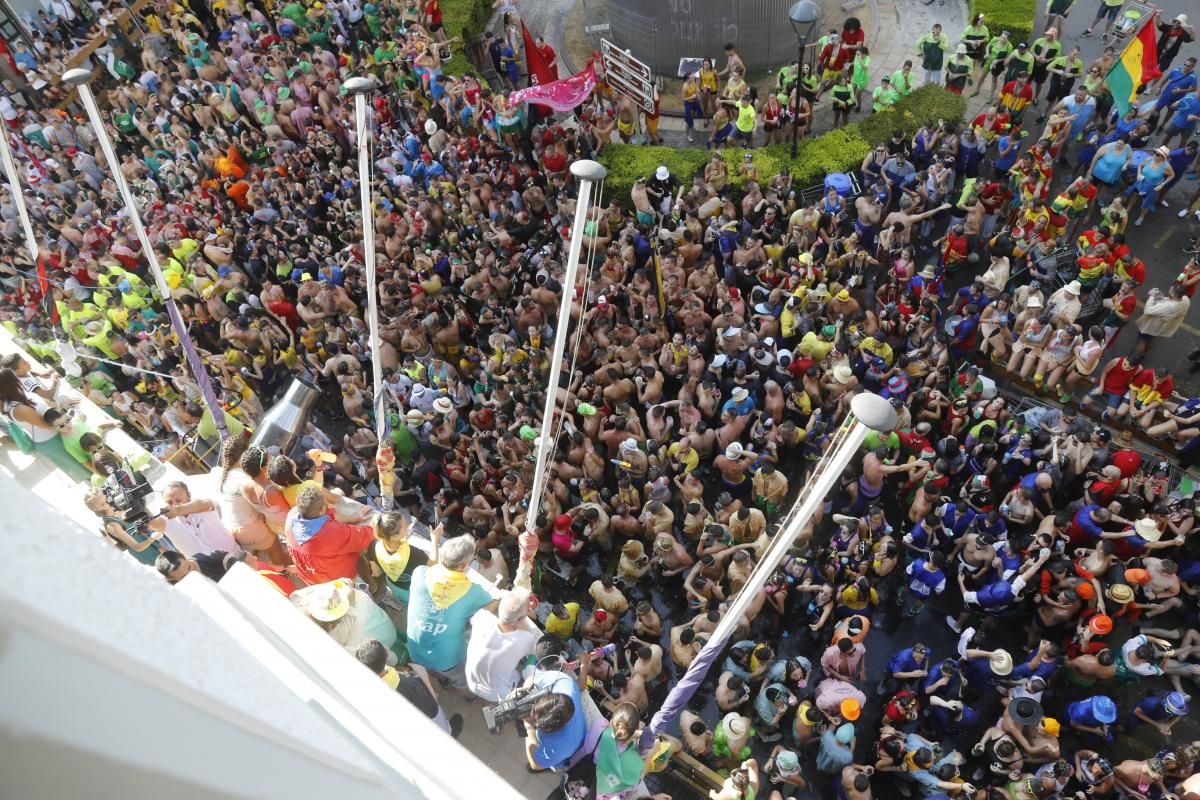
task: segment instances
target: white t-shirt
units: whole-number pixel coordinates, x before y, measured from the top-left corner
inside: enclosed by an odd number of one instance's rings
[[[165,534],[172,544],[184,555],[189,558],[198,554],[216,551],[232,552],[241,549],[240,546],[226,528],[216,511],[207,511],[166,520]]]
[[[467,684],[471,691],[479,697],[490,702],[498,702],[522,681],[522,676],[518,669],[521,661],[532,652],[537,640],[533,632],[523,629],[512,632],[502,632],[499,628],[499,619],[489,612],[483,611],[475,614],[471,621],[472,628],[467,647],[465,666]]]

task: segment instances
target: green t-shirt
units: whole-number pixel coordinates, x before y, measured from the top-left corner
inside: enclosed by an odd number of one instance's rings
[[[937,71],[943,68],[945,52],[948,46],[948,40],[944,34],[936,37],[931,33],[923,36],[917,43],[917,50],[922,60],[922,68],[929,71]]]
[[[197,427],[197,434],[206,439],[213,439],[217,437],[218,433],[214,418],[210,410],[206,409]],[[227,412],[223,412],[226,426],[230,435],[236,438],[243,434],[245,426],[238,419]]]
[[[856,56],[853,62],[851,84],[860,89],[865,89],[869,82],[870,78],[870,56]]]
[[[73,424],[70,432],[64,431],[60,433],[61,439],[65,450],[78,462],[85,465],[90,461],[90,456],[81,448],[80,439],[86,434],[95,431],[82,420],[78,420]]]
[[[885,447],[890,451],[897,449],[900,445],[900,440],[898,434],[894,431],[889,432],[885,440],[878,431],[871,430],[867,435],[863,442],[862,449],[869,452],[877,449],[881,447]]]

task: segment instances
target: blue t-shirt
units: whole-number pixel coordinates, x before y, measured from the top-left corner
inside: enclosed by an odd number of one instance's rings
[[[912,672],[928,667],[928,658],[922,664],[918,664],[913,654],[912,648],[907,648],[892,655],[887,663],[886,668],[889,674]]]
[[[1073,520],[1076,525],[1087,534],[1090,538],[1097,539],[1101,537],[1103,530],[1094,520],[1091,515],[1093,511],[1099,510],[1100,506],[1096,504],[1091,504],[1083,507],[1076,513]]]
[[[1197,84],[1197,75],[1193,72],[1185,75],[1180,67],[1174,67],[1169,73],[1161,94],[1155,105],[1155,109],[1168,108],[1184,95],[1193,91]]]
[[[1172,718],[1172,714],[1167,709],[1164,699],[1157,695],[1150,695],[1137,703],[1136,709],[1140,709],[1146,717],[1157,722],[1161,722]]]
[[[554,693],[568,695],[571,699],[575,710],[565,727],[551,733],[536,731],[537,745],[532,755],[536,763],[543,768],[563,767],[584,743],[588,725],[582,705],[580,692],[576,679],[565,673],[558,671],[546,671],[535,674],[532,681],[534,686],[540,688],[549,688]]]
[[[1184,130],[1188,130],[1195,127],[1197,123],[1195,120],[1189,120],[1188,117],[1192,115],[1200,115],[1200,100],[1194,93],[1183,97],[1176,106],[1174,115],[1171,121],[1175,128]]]
[[[924,559],[917,559],[907,569],[909,576],[908,587],[914,594],[927,598],[939,593],[944,589],[946,581],[944,573],[939,569],[935,569],[931,572],[924,569],[928,562]]]
[[[1096,697],[1091,697],[1084,700],[1078,701],[1068,704],[1067,709],[1067,715],[1072,723],[1089,727],[1098,727],[1103,724],[1094,716],[1094,708]]]
[[[422,565],[414,570],[411,577],[410,599],[407,611],[407,629],[408,651],[412,662],[437,671],[449,671],[465,661],[467,644],[466,627],[473,614],[491,602],[491,596],[483,587],[473,583],[463,596],[444,608],[439,608],[431,599],[429,588],[429,566]]]

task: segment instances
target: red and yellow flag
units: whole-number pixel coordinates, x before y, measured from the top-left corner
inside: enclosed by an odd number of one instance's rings
[[[1159,77],[1161,73],[1158,67],[1155,15],[1153,13],[1126,47],[1107,75],[1107,83],[1119,113],[1123,116],[1134,103],[1137,90],[1145,84]]]

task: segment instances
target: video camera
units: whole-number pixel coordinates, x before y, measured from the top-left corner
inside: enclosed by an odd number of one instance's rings
[[[547,687],[533,688],[518,687],[507,697],[495,705],[482,707],[482,712],[485,723],[490,733],[497,734],[504,723],[515,720],[523,719],[529,716],[536,701],[552,692]]]
[[[127,525],[140,525],[150,520],[154,515],[146,507],[146,498],[153,490],[145,476],[140,472],[134,470],[126,460],[123,465],[111,470],[102,487],[106,500],[116,510],[122,512]]]

